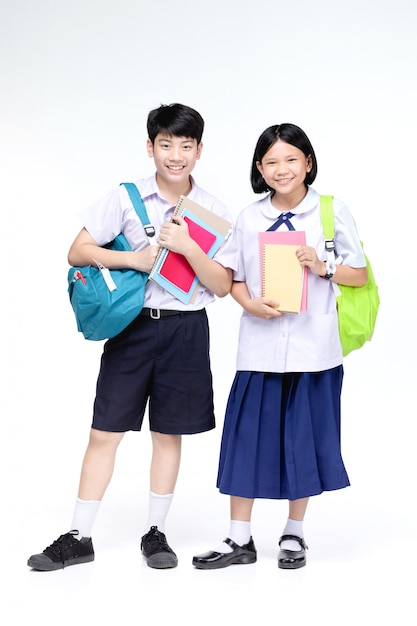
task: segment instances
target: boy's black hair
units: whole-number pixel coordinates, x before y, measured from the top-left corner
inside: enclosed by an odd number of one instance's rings
[[[158,133],[164,133],[169,136],[182,137],[189,137],[197,140],[197,144],[201,143],[204,127],[204,121],[201,115],[194,109],[185,105],[175,103],[167,105],[162,105],[158,108],[150,111],[147,122],[147,129],[149,138],[153,144]]]
[[[261,193],[273,190],[266,183],[258,169],[256,163],[261,161],[266,153],[279,139],[301,150],[305,156],[311,158],[312,166],[311,171],[307,173],[304,183],[307,186],[313,183],[317,175],[317,160],[311,142],[303,130],[294,124],[288,123],[285,123],[269,127],[262,133],[257,142],[254,153],[251,170],[251,182],[252,188],[255,193]]]

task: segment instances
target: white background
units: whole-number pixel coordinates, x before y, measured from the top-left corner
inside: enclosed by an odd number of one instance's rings
[[[132,0],[0,0],[0,149],[2,365],[1,412],[1,624],[84,624],[116,621],[120,625],[177,620],[185,624],[276,622],[338,624],[391,622],[408,623],[414,619],[415,507],[415,283],[416,43],[417,5],[411,0],[293,0],[136,1]],[[147,430],[126,436],[119,451],[115,472],[94,529],[95,563],[52,573],[35,573],[25,566],[30,554],[41,551],[70,525],[82,458],[87,442],[101,344],[88,343],[77,333],[66,291],[67,251],[80,227],[77,213],[120,183],[153,173],[153,162],[146,155],[146,118],[150,109],[175,101],[198,108],[206,121],[203,155],[194,172],[197,182],[229,205],[234,216],[255,198],[249,183],[250,162],[257,137],[269,125],[290,121],[304,128],[312,142],[320,165],[315,190],[342,198],[350,206],[380,287],[381,308],[373,341],[345,360],[342,430],[343,452],[352,487],[312,499],[304,527],[309,548],[307,568],[292,572],[277,570],[277,542],[287,515],[286,502],[256,502],[252,530],[258,550],[258,564],[212,572],[193,570],[191,556],[217,546],[228,532],[228,498],[217,493],[215,479],[224,408],[234,371],[239,310],[230,297],[211,306],[212,355],[218,426],[214,432],[184,439],[182,469],[167,525],[167,537],[179,556],[179,568],[164,572],[149,569],[142,561],[139,545],[147,510],[150,439]]]

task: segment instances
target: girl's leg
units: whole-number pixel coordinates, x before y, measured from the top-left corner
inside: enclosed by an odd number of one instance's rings
[[[282,535],[294,535],[302,538],[304,537],[303,528],[303,523],[309,499],[310,498],[304,498],[291,501],[289,501],[289,515],[285,526]],[[281,543],[281,549],[299,551],[300,547],[299,543],[294,540],[286,540]]]
[[[297,521],[302,522],[304,519],[309,500],[309,498],[304,498],[292,501],[289,501],[289,518]]]
[[[250,541],[251,535],[251,517],[254,501],[254,499],[244,498],[243,497],[231,496],[230,499],[230,524],[228,538],[240,546],[244,546]],[[232,547],[223,541],[216,549],[216,551],[224,553],[232,553]]]
[[[254,499],[244,498],[243,497],[231,496],[230,499],[230,504],[231,520],[238,520],[248,522],[250,522],[251,518],[252,511],[254,503]]]
[[[289,535],[300,538],[298,542],[296,539],[280,539],[280,549],[278,557],[278,567],[284,569],[296,569],[305,566],[306,562],[306,558],[305,551],[307,547],[304,541],[303,522],[309,499],[305,498],[289,502],[289,516],[281,537]]]
[[[229,534],[225,541],[220,544],[216,549],[194,557],[193,560],[193,565],[200,569],[214,569],[226,567],[233,564],[246,564],[255,563],[257,559],[257,555],[255,546],[251,536],[251,515],[254,502],[253,499],[231,496],[230,501],[230,507],[231,517]]]

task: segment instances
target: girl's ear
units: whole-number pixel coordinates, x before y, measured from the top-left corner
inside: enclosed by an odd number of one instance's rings
[[[263,177],[263,170],[262,165],[260,161],[256,161],[256,166],[262,177]]]
[[[309,155],[306,160],[306,168],[309,173],[312,169],[312,159],[311,155]]]

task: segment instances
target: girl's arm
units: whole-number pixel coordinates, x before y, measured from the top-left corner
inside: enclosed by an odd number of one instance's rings
[[[368,277],[367,268],[354,268],[346,265],[338,264],[334,276],[330,279],[331,281],[342,285],[360,287],[366,284]],[[325,276],[326,272],[326,263],[318,259],[316,251],[313,247],[307,246],[302,246],[295,252],[302,266],[307,266],[313,274],[320,276]]]
[[[244,310],[250,314],[263,319],[268,319],[276,317],[280,317],[282,313],[273,308],[279,305],[279,302],[262,297],[255,298],[251,298],[246,283],[242,282],[233,281],[231,292],[232,297],[241,305]]]

